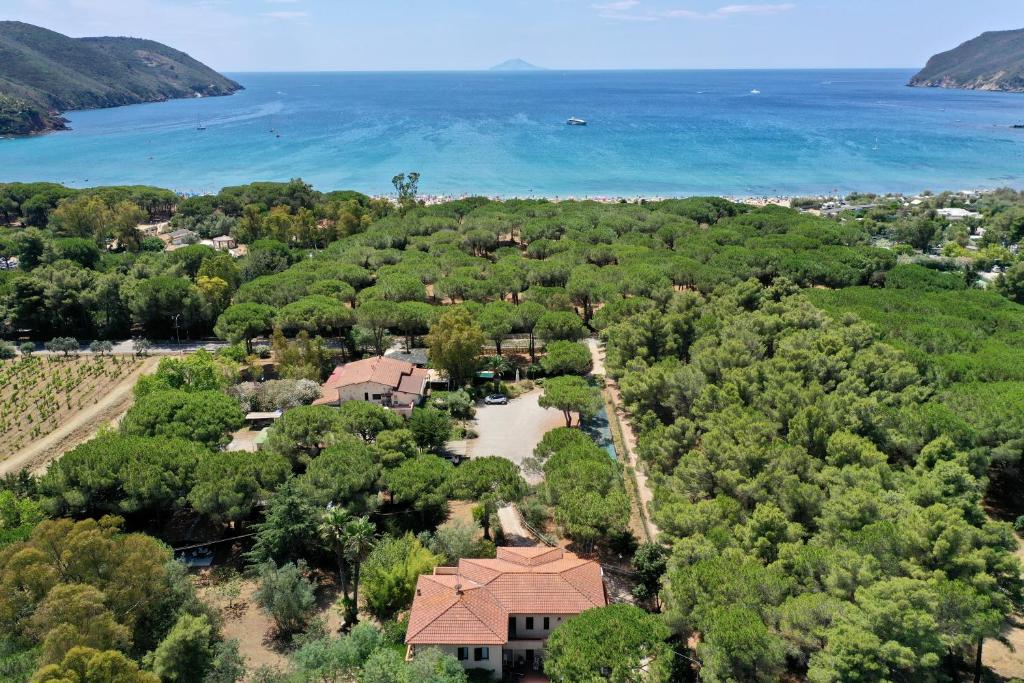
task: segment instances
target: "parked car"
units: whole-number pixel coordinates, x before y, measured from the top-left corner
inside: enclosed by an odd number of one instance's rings
[[[487,405],[506,405],[508,402],[508,397],[502,394],[492,394],[485,397],[484,402]]]

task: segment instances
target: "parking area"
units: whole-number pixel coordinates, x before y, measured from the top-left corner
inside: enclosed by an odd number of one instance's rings
[[[536,445],[547,431],[559,426],[564,426],[564,419],[560,411],[541,407],[538,402],[542,389],[535,389],[503,405],[477,405],[473,429],[479,434],[478,438],[465,441],[450,442],[449,449],[466,457],[478,457],[497,454],[521,465],[524,459],[531,456]],[[528,480],[532,479],[524,473]]]

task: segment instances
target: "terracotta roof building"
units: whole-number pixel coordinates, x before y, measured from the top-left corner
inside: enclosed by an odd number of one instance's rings
[[[419,577],[409,620],[406,638],[410,657],[415,656],[416,647],[437,647],[457,658],[467,668],[486,668],[499,677],[512,671],[541,671],[545,643],[550,632],[568,618],[588,609],[607,605],[602,569],[598,563],[583,559],[560,548],[532,547],[501,547],[495,559],[461,559],[457,567],[437,567],[433,574]]]
[[[404,414],[411,412],[412,407],[419,404],[427,393],[428,371],[405,361],[384,357],[373,357],[338,366],[321,388],[321,397],[313,403],[320,405],[340,405],[346,401],[357,400],[372,402],[392,408]]]

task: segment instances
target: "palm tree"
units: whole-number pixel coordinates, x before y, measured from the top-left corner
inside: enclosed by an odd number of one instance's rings
[[[347,540],[346,529],[348,524],[353,521],[351,516],[343,507],[334,507],[325,512],[318,527],[321,537],[334,553],[338,564],[338,577],[344,600],[348,598],[347,569],[348,560],[346,550]]]
[[[353,623],[357,622],[358,604],[358,596],[361,564],[366,558],[374,547],[376,540],[376,525],[370,521],[368,516],[349,519],[344,529],[346,559],[351,565],[353,569],[353,588],[351,604],[351,613],[346,616],[346,622]]]
[[[509,372],[510,372],[513,366],[506,358],[500,355],[496,355],[486,358],[485,365],[487,368],[495,373],[496,378],[500,378]]]

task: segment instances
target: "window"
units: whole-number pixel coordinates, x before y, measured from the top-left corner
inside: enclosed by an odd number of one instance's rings
[[[546,616],[544,617],[543,618],[543,629],[545,630],[549,630],[550,628],[550,618]]]
[[[382,397],[382,395],[380,394],[373,394],[372,397],[373,400],[380,400]]]
[[[459,647],[457,650],[457,659],[460,661],[465,661],[469,659],[469,647]]]
[[[525,628],[528,630],[532,630],[534,627],[534,618],[532,617],[526,617],[526,621]]]
[[[474,649],[474,661],[484,661],[489,660],[489,647],[479,647]]]

